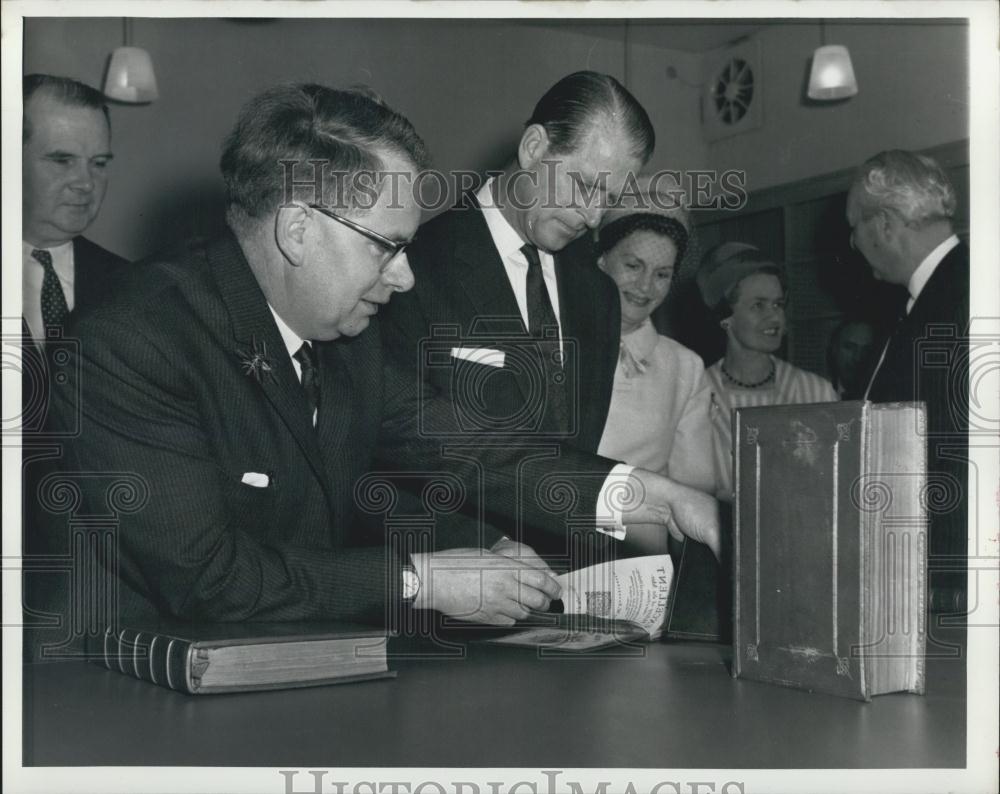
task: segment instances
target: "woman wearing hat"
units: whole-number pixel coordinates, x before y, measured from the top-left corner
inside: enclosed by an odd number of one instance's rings
[[[710,493],[716,491],[709,419],[710,394],[701,357],[677,342],[657,333],[649,317],[666,299],[677,262],[682,258],[688,239],[688,218],[682,207],[682,196],[677,190],[650,192],[649,180],[640,183],[641,192],[632,197],[631,208],[610,210],[605,216],[598,239],[599,267],[617,283],[621,302],[621,345],[609,413],[597,453],[670,476],[674,480]]]
[[[786,283],[784,270],[751,245],[732,241],[716,247],[706,254],[696,279],[703,300],[716,317],[726,337],[725,356],[706,370],[712,393],[711,417],[719,499],[733,500],[731,419],[734,409],[740,407],[837,401],[837,393],[826,379],[791,365],[774,355],[780,346],[786,329],[785,308]]]

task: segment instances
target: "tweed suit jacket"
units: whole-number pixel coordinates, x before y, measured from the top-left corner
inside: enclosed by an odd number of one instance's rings
[[[968,395],[965,384],[968,380],[969,276],[970,266],[969,249],[960,243],[948,253],[933,272],[908,314],[902,317],[891,336],[881,365],[877,370],[868,396],[871,401],[925,401],[927,414],[928,472],[932,481],[936,478],[946,498],[931,501],[931,550],[932,555],[963,557],[966,543],[966,485],[968,430]]]
[[[571,446],[588,454],[597,452],[610,403],[620,338],[620,300],[615,283],[596,267],[594,251],[589,239],[579,240],[555,256],[569,421],[566,433],[551,425],[551,415],[539,408],[547,398],[546,385],[533,375],[526,353],[532,346],[502,261],[476,199],[469,194],[460,205],[421,226],[414,244],[406,250],[417,283],[411,292],[395,297],[382,318],[383,341],[397,363],[451,404],[457,419],[485,451],[493,444],[509,444],[511,434],[519,434],[523,458],[536,454],[536,445],[562,444],[560,456]],[[486,506],[486,521],[503,525],[498,531],[486,530],[486,541],[507,534],[556,554],[566,549],[565,527],[547,537],[500,520],[490,504]],[[504,366],[498,367],[448,357],[453,348],[500,350],[504,355]],[[435,359],[427,351],[433,347],[438,352]]]
[[[440,459],[436,446],[415,433],[416,417],[408,382],[384,364],[377,324],[357,336],[318,344],[322,397],[316,426],[270,310],[236,239],[230,234],[208,243],[194,243],[176,255],[134,265],[112,301],[81,317],[73,330],[88,342],[80,348],[78,376],[55,391],[55,418],[79,423],[80,431],[69,443],[70,479],[77,478],[81,514],[113,515],[120,620],[157,616],[210,621],[332,619],[391,624],[398,613],[401,572],[407,553],[388,540],[380,525],[362,519],[357,508],[356,485],[371,469],[376,450],[398,468],[449,468],[463,493],[482,493],[510,515],[523,508],[538,521],[553,520],[543,504],[524,506],[515,491],[519,476],[542,479],[552,467],[542,460],[517,473],[502,450],[486,466]],[[600,477],[609,470],[602,459],[581,456],[575,465]],[[424,410],[433,415],[443,404],[429,400]]]
[[[52,393],[56,420],[79,423],[80,433],[68,443],[71,472],[94,472],[95,476],[80,475],[83,513],[106,513],[116,473],[135,490],[137,504],[115,511],[120,618],[165,616],[204,620],[354,619],[381,622],[399,578],[400,560],[378,542],[362,547],[353,520],[352,485],[366,467],[380,427],[383,373],[377,333],[318,346],[324,400],[315,429],[302,389],[264,297],[235,238],[229,235],[206,244],[195,243],[175,256],[133,265],[111,301],[81,316],[70,330],[86,341],[79,353],[78,377]],[[255,487],[242,481],[247,472],[265,476],[266,487]]]

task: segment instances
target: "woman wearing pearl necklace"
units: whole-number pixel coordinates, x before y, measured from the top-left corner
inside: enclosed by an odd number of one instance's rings
[[[718,498],[733,501],[731,420],[734,409],[752,406],[837,401],[837,393],[826,379],[791,365],[776,356],[786,330],[784,305],[786,284],[784,270],[750,244],[734,242],[717,246],[705,255],[697,277],[698,286],[705,303],[717,318],[727,340],[724,357],[706,370],[712,393],[711,415]]]

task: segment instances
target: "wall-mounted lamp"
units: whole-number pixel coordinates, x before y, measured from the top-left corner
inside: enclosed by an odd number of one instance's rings
[[[822,20],[820,24],[821,46],[814,52],[807,94],[810,99],[825,101],[841,99],[857,95],[858,87],[849,52],[845,45],[827,45],[825,38],[825,26]]]
[[[115,49],[111,57],[105,82],[104,92],[107,97],[121,102],[137,104],[155,101],[158,97],[157,84],[150,55],[146,50],[131,46],[131,19],[123,18],[123,46]]]

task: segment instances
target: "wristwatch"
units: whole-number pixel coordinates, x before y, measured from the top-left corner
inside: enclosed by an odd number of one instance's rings
[[[401,596],[404,603],[412,603],[416,598],[420,590],[421,585],[421,581],[413,565],[404,565],[401,570],[402,583]]]

